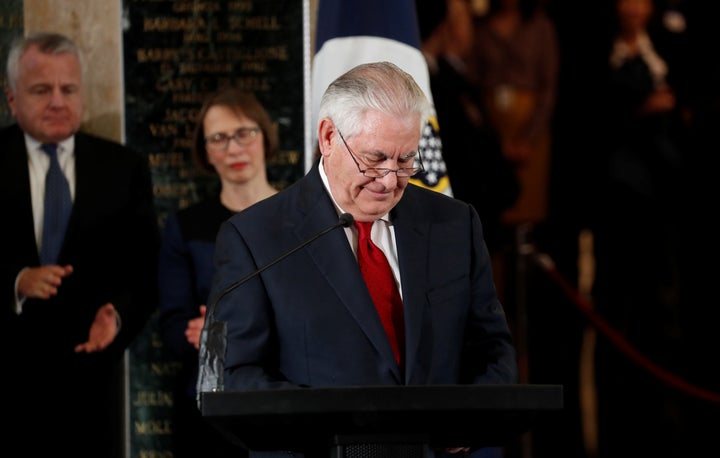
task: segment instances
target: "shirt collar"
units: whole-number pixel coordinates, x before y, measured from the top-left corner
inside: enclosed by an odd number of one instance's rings
[[[58,143],[58,154],[62,154],[66,152],[74,153],[74,136],[71,136],[66,139]],[[26,147],[29,152],[39,152],[41,144],[43,143],[25,133],[25,137]]]

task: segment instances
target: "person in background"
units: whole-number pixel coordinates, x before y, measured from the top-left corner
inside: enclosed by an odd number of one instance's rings
[[[482,16],[478,16],[475,31],[475,43],[468,59],[469,74],[483,95],[491,123],[498,133],[504,156],[514,163],[520,184],[520,194],[514,205],[503,214],[504,223],[512,226],[522,224],[536,225],[545,219],[547,210],[547,187],[549,176],[552,119],[555,108],[559,65],[559,53],[555,27],[547,15],[538,5],[538,0],[490,0],[487,12]]]
[[[157,281],[156,270],[159,239],[148,160],[125,146],[80,131],[84,106],[83,58],[75,43],[61,34],[40,32],[12,41],[7,60],[7,103],[16,122],[0,130],[0,209],[5,216],[0,263],[0,286],[5,305],[2,312],[3,360],[6,364],[7,402],[4,411],[6,432],[3,446],[26,456],[59,456],[117,458],[124,456],[123,353],[141,329],[157,306]],[[60,194],[66,197],[57,208],[49,204]]]
[[[662,31],[656,28],[658,18],[653,0],[613,0],[614,24],[604,59],[606,64],[605,83],[600,89],[603,103],[597,106],[605,115],[603,124],[599,125],[598,162],[602,165],[596,201],[597,221],[594,226],[596,269],[593,297],[598,313],[639,352],[664,368],[686,367],[687,353],[682,351],[686,329],[685,277],[687,266],[682,255],[686,242],[696,235],[685,231],[687,216],[684,208],[695,198],[685,194],[689,125],[682,81],[684,69],[671,58],[679,52],[674,47],[668,54]],[[687,456],[691,441],[686,440],[684,412],[687,404],[650,371],[604,340],[598,340],[595,353],[598,433],[598,457],[626,457],[640,454],[673,457]]]
[[[515,384],[518,374],[516,357],[505,314],[494,287],[490,259],[483,238],[483,228],[475,208],[464,202],[409,183],[409,178],[423,169],[418,150],[422,129],[433,112],[431,103],[410,75],[388,61],[358,65],[332,82],[321,99],[317,132],[321,155],[307,175],[282,191],[231,217],[219,230],[215,254],[216,273],[209,296],[214,310],[208,313],[205,330],[221,322],[228,331],[223,335],[208,337],[207,342],[225,339],[223,384],[217,388],[228,390],[390,385],[471,384]],[[364,273],[371,263],[365,251],[373,251],[388,270],[375,278],[388,282],[382,294],[364,281]],[[238,287],[233,284],[324,230],[336,227]],[[465,443],[442,452],[461,453],[468,451]],[[354,225],[338,218],[346,213],[353,215]],[[201,359],[202,374],[207,362]],[[251,451],[251,457],[264,453]]]
[[[174,400],[172,450],[175,458],[190,457],[240,457],[248,455],[245,449],[229,441],[201,417],[196,400],[200,336],[204,323],[208,297],[214,272],[213,257],[216,236],[220,225],[234,214],[277,192],[267,179],[266,160],[273,157],[278,147],[277,131],[268,113],[254,95],[230,86],[219,89],[207,97],[198,115],[192,154],[199,172],[217,175],[220,186],[219,193],[180,210],[168,217],[165,225],[159,263],[160,305],[159,325],[162,337],[170,350],[182,363]]]
[[[493,256],[496,286],[510,318],[520,362],[520,380],[525,382],[530,378],[524,362],[529,361],[527,344],[529,329],[527,322],[529,289],[526,262],[520,251],[531,242],[547,218],[549,186],[553,144],[552,125],[556,101],[559,66],[559,51],[555,27],[537,0],[489,0],[486,12],[477,15],[473,51],[467,61],[468,73],[482,94],[489,121],[499,137],[503,156],[511,163],[519,185],[519,193],[511,206],[502,212],[498,247]]]
[[[533,230],[533,245],[522,255],[526,265],[525,284],[527,339],[528,382],[534,384],[558,384],[563,386],[563,409],[552,421],[540,422],[533,428],[532,439],[526,443],[532,447],[532,456],[552,456],[556,458],[572,458],[591,457],[595,439],[591,374],[593,339],[600,339],[577,298],[561,288],[546,271],[549,265],[539,263],[538,252],[551,257],[555,271],[578,291],[579,297],[588,298],[593,276],[592,239],[589,227],[594,215],[590,197],[595,191],[597,169],[591,153],[594,144],[599,142],[597,126],[605,114],[597,108],[599,89],[602,85],[604,65],[597,58],[604,44],[595,37],[606,35],[607,24],[604,20],[605,2],[579,2],[572,0],[541,1],[541,6],[556,27],[560,58],[556,103],[553,120],[547,218]]]
[[[518,195],[518,184],[512,164],[502,153],[498,134],[491,124],[480,92],[471,82],[466,63],[472,51],[474,32],[473,15],[469,0],[417,0],[415,4],[417,12],[421,38],[421,48],[428,64],[431,89],[439,125],[439,131],[454,197],[472,204],[479,213],[483,225],[485,241],[492,257],[500,247],[501,214],[513,204]]]

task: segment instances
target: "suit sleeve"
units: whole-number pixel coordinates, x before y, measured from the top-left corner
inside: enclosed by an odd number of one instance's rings
[[[158,277],[159,283],[159,326],[163,339],[172,353],[179,357],[192,358],[197,358],[197,353],[194,346],[188,342],[185,333],[189,321],[199,316],[199,300],[194,292],[193,263],[186,243],[183,237],[177,216],[174,214],[169,216],[166,222],[160,253]]]
[[[120,332],[111,347],[122,352],[141,331],[152,313],[157,309],[158,299],[158,285],[157,276],[160,239],[154,202],[149,166],[145,158],[136,153],[131,152],[133,159],[130,164],[130,194],[124,213],[123,231],[125,235],[119,243],[123,248],[117,251],[117,265],[124,269],[120,279],[123,283],[111,299],[122,320]]]
[[[218,234],[215,257],[216,273],[210,295],[208,317],[208,322],[224,323],[226,332],[221,338],[225,347],[224,358],[224,388],[228,390],[294,387],[283,376],[272,369],[278,367],[278,362],[272,359],[277,352],[278,343],[275,338],[271,303],[260,276],[251,279],[235,288],[233,284],[254,272],[258,267],[247,244],[231,222],[226,222],[221,227]],[[208,337],[208,341],[216,340],[218,336]]]
[[[492,266],[489,254],[483,239],[482,226],[478,215],[473,207],[469,206],[471,213],[471,222],[473,246],[473,254],[471,271],[472,279],[472,307],[465,344],[464,370],[468,379],[477,384],[490,383],[518,383],[518,370],[516,356],[504,309],[497,295],[493,281]]]

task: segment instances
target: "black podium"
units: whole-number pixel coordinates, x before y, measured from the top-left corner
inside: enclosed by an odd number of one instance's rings
[[[334,458],[372,457],[379,458],[425,458],[431,455],[428,451],[437,448],[463,446],[480,447],[505,445],[530,429],[540,414],[562,409],[562,385],[531,385],[510,385],[373,386],[332,388],[307,388],[272,390],[209,392],[201,394],[201,414],[233,440],[252,450],[291,450],[305,453],[307,457]]]

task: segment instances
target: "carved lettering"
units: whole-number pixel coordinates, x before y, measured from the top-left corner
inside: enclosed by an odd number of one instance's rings
[[[157,390],[153,391],[143,390],[136,393],[133,402],[133,406],[164,406],[168,407],[173,405],[173,397],[172,392],[168,391]]]
[[[172,425],[170,420],[154,420],[150,421],[134,421],[134,429],[137,435],[168,435],[172,433]]]
[[[267,64],[262,61],[245,61],[240,63],[240,67],[241,71],[246,72],[260,73],[264,73],[268,71]]]
[[[169,91],[188,91],[192,89],[193,85],[193,79],[187,78],[179,78],[175,79],[169,79],[163,80],[161,79],[157,81],[155,86],[158,91],[162,93]]]
[[[179,67],[181,74],[222,73],[230,73],[232,70],[232,63],[228,62],[214,62],[210,63],[192,62],[182,62]]]
[[[239,32],[224,32],[220,31],[215,34],[216,41],[226,43],[228,42],[233,43],[239,43],[243,41],[243,34]]]
[[[282,29],[276,16],[232,16],[228,18],[228,25],[231,30],[244,30],[267,31],[277,31]]]
[[[182,196],[190,195],[195,188],[195,185],[191,183],[180,182],[178,183],[154,183],[153,188],[154,196],[157,198],[178,198]]]
[[[152,48],[148,49],[140,48],[135,52],[139,63],[166,61],[176,61],[181,59],[181,50],[169,48]]]
[[[185,138],[180,137],[173,139],[173,148],[182,149],[188,149],[188,150],[193,148],[194,140],[193,138]]]
[[[183,154],[179,152],[167,152],[163,153],[148,153],[148,160],[151,167],[156,169],[161,168],[167,169],[172,168],[178,168],[184,166],[185,162]]]
[[[181,367],[181,363],[177,361],[173,361],[169,362],[151,362],[150,367],[152,373],[158,376],[162,377],[173,376],[180,372]]]
[[[187,17],[146,17],[143,23],[143,30],[149,32],[168,32],[189,31],[207,28],[207,23],[202,17],[196,16],[189,16]]]
[[[183,35],[183,43],[211,43],[211,35],[206,32],[200,32],[194,31],[192,32],[188,32]]]
[[[232,1],[227,3],[227,7],[228,11],[233,12],[241,12],[245,13],[253,11],[253,1]]]
[[[178,13],[198,13],[217,12],[221,10],[221,6],[215,2],[208,2],[174,1],[172,8],[173,12]]]
[[[177,136],[179,131],[178,127],[176,125],[168,124],[150,123],[148,127],[154,137],[170,137]]]
[[[166,108],[165,113],[164,122],[179,122],[194,121],[198,113],[199,108],[176,108]],[[191,79],[186,81],[191,82]],[[191,89],[189,87],[185,89]]]
[[[157,450],[149,450],[143,449],[139,451],[139,458],[173,458],[173,451]]]

